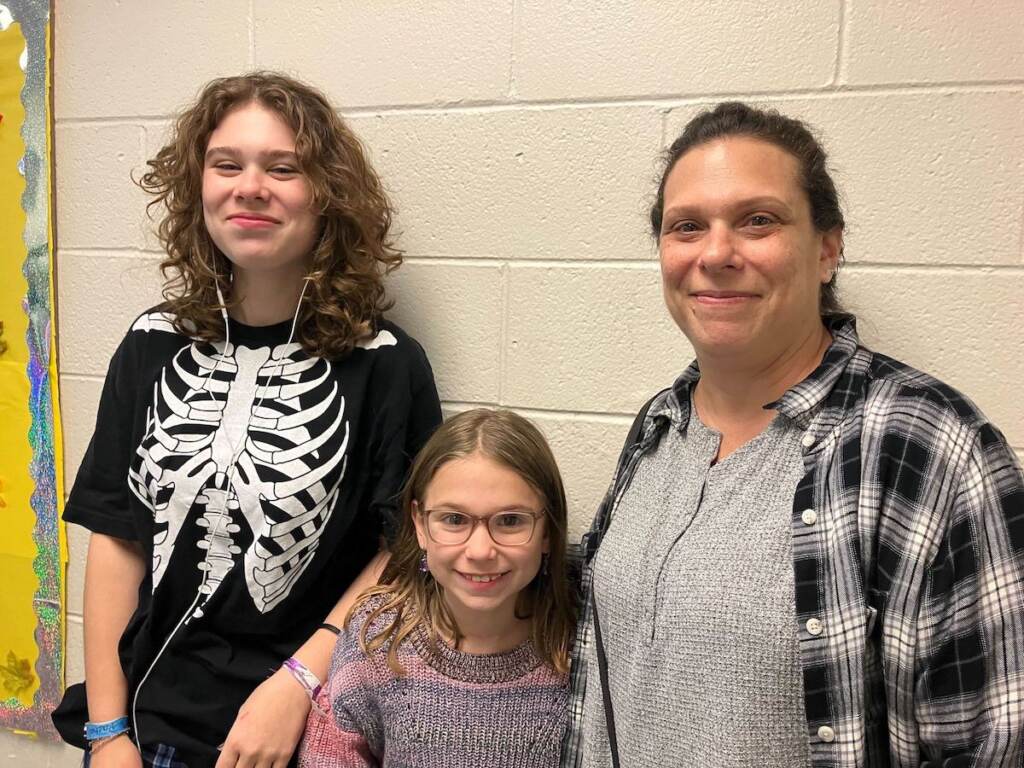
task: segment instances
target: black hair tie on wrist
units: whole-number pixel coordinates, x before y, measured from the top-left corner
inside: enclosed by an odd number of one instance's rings
[[[327,630],[331,632],[337,636],[340,636],[341,630],[336,626],[332,624],[328,623],[321,623],[316,629],[323,629]]]

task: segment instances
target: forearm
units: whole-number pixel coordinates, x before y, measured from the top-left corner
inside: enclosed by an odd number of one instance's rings
[[[1024,517],[1024,474],[1002,435],[990,427],[981,431],[973,451],[967,456],[948,510],[942,509],[945,529],[925,576],[923,594],[915,620],[917,631],[917,655],[913,662],[914,724],[922,753],[932,761],[921,765],[982,765],[988,768],[1018,768],[1024,764],[1024,711],[1014,703],[1024,700],[1024,631],[1020,622],[1024,612],[1024,554],[1020,548],[1019,526]],[[939,486],[925,476],[924,487]]]
[[[376,584],[390,556],[386,550],[381,550],[367,565],[342,595],[325,619],[325,622],[341,628],[347,614],[361,592]],[[304,664],[321,680],[326,679],[332,651],[337,639],[332,632],[322,629],[317,631],[295,652],[294,656]]]
[[[145,559],[141,547],[135,543],[100,534],[93,534],[90,539],[87,556],[84,597],[84,639],[89,719],[94,722],[108,721],[128,714],[128,686],[119,659],[118,644],[126,626],[138,605],[138,588],[145,574]]]
[[[240,763],[245,765],[286,764],[302,735],[311,704],[304,685],[294,678],[291,670],[282,667],[256,688],[243,705],[224,743],[216,768],[232,768]],[[323,682],[326,678],[336,640],[334,633],[326,630],[317,630],[293,655]],[[367,566],[340,598],[325,620],[339,627],[360,592],[377,582],[388,555],[382,551]]]

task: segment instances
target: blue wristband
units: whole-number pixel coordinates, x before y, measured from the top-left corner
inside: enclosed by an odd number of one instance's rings
[[[85,739],[90,742],[96,741],[125,733],[130,730],[129,721],[127,715],[116,719],[100,723],[86,722],[84,729]]]

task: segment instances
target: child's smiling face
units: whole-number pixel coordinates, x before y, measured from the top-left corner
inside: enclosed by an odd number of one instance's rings
[[[448,461],[437,470],[427,487],[424,498],[414,505],[413,514],[420,547],[424,549],[432,576],[443,589],[446,602],[460,627],[480,626],[483,620],[491,631],[516,624],[515,607],[518,594],[536,578],[548,546],[543,499],[519,474],[479,452]],[[527,543],[515,545],[495,543],[484,519],[474,525],[468,539],[460,544],[437,543],[427,530],[426,512],[442,510],[475,518],[497,516],[491,527],[516,525],[516,513],[531,515],[537,519]]]

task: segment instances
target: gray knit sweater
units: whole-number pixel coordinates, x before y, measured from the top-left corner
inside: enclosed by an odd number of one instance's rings
[[[809,756],[796,630],[790,525],[793,491],[803,472],[799,428],[780,415],[761,434],[715,465],[720,435],[703,425],[692,408],[690,423],[670,428],[654,452],[645,457],[618,507],[595,560],[594,589],[606,647],[622,768],[684,766],[707,768],[777,768],[808,765]],[[584,766],[610,766],[599,679],[596,672],[588,678],[583,714]],[[589,669],[598,669],[592,644]]]
[[[355,619],[341,636],[335,650],[328,679],[318,702],[325,713],[312,710],[299,755],[302,768],[377,766],[391,768],[555,768],[559,762],[559,750],[567,720],[567,678],[543,664],[529,641],[509,652],[491,655],[470,655],[443,644],[433,647],[423,630],[417,630],[399,647],[399,658],[407,674],[398,677],[386,663],[387,645],[368,657],[359,648],[357,638],[361,622]]]

